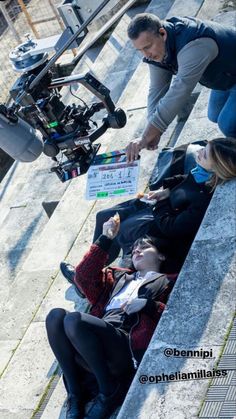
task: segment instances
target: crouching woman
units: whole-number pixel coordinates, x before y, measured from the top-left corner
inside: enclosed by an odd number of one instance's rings
[[[169,294],[173,287],[176,275],[167,276],[163,274],[161,266],[166,257],[165,243],[161,243],[149,237],[138,239],[134,244],[132,252],[132,259],[134,270],[126,270],[119,268],[104,268],[108,259],[109,249],[119,230],[119,222],[111,217],[103,226],[103,233],[86,254],[76,269],[75,283],[85,295],[91,305],[89,313],[75,312],[71,313],[59,308],[53,309],[47,317],[46,322],[49,343],[62,369],[65,386],[68,394],[67,413],[66,419],[101,419],[108,418],[117,407],[122,403],[137,366],[141,360],[163,311]],[[90,404],[85,406],[89,400]]]

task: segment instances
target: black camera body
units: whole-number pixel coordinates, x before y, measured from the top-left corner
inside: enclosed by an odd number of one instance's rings
[[[76,75],[54,79],[52,77],[52,71],[50,70],[43,76],[33,89],[29,89],[31,84],[35,78],[47,64],[46,62],[35,69],[21,75],[14,84],[10,92],[12,98],[16,103],[18,97],[24,92],[23,98],[14,110],[14,114],[26,122],[35,129],[41,132],[43,143],[43,152],[54,160],[57,164],[50,170],[56,173],[62,182],[83,174],[87,171],[101,144],[94,145],[93,142],[103,134],[109,128],[122,128],[126,122],[126,116],[124,111],[116,108],[110,97],[110,91],[90,73],[86,73],[84,76]],[[101,100],[89,106],[84,103],[80,104],[65,105],[60,92],[62,86],[74,84],[72,83],[80,83],[86,87],[91,92]],[[99,127],[90,119],[103,108],[107,109],[107,114]]]

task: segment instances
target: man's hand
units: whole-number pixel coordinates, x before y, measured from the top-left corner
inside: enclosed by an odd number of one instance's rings
[[[130,142],[126,148],[126,156],[127,162],[133,162],[133,161],[138,159],[140,150],[142,149],[142,147],[141,145],[142,139],[135,139]]]
[[[147,299],[143,298],[135,298],[131,300],[130,300],[122,305],[121,307],[125,313],[126,312],[129,315],[133,313],[138,312],[146,305],[147,301]]]
[[[120,225],[120,221],[119,214],[114,215],[116,216],[110,218],[108,221],[103,224],[103,230],[102,234],[106,236],[111,239],[114,239],[117,235],[119,231]]]
[[[159,141],[160,141],[161,131],[157,128],[151,124],[149,123],[146,128],[141,139],[136,139],[130,142],[126,148],[126,154],[127,162],[131,162],[137,159],[139,155],[140,150],[144,148],[148,150],[152,150],[157,149]]]

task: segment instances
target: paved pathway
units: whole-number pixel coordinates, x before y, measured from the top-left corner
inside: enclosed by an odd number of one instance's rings
[[[205,401],[200,412],[199,417],[203,419],[214,418],[234,419],[236,416],[236,319],[234,319],[230,327],[230,331],[224,347],[223,353],[218,364],[218,369],[223,369],[227,370],[227,375],[224,379],[214,378],[207,392]]]

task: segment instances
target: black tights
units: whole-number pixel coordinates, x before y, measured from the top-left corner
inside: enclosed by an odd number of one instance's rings
[[[123,376],[133,373],[132,361],[128,341],[128,337],[122,332],[103,320],[86,313],[75,312],[71,313],[66,312],[64,309],[56,308],[49,313],[46,320],[46,325],[49,343],[59,363],[65,378],[68,393],[81,396],[81,383],[86,372],[92,372],[96,378],[99,392],[107,395],[112,393],[115,389],[119,380]]]

